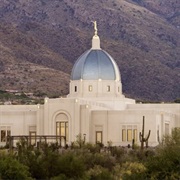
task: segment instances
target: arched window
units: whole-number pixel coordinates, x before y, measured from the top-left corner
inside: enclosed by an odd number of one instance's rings
[[[65,137],[65,140],[68,141],[69,137],[69,127],[68,118],[66,114],[62,113],[61,113],[57,115],[56,118],[56,135]]]

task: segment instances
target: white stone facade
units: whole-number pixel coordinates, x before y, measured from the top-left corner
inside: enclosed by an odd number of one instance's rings
[[[82,134],[87,142],[96,143],[97,141],[102,142],[105,146],[110,140],[114,145],[121,146],[127,146],[128,144],[132,145],[132,139],[135,139],[135,144],[140,144],[139,138],[139,134],[142,130],[142,120],[145,115],[145,135],[151,130],[149,141],[149,146],[156,146],[165,134],[170,134],[173,128],[180,127],[180,104],[136,104],[134,99],[125,98],[122,92],[122,86],[119,73],[117,75],[117,67],[113,61],[112,66],[114,69],[116,77],[115,79],[103,79],[99,78],[95,79],[71,79],[70,84],[70,94],[65,98],[61,98],[53,99],[45,98],[43,105],[0,105],[0,146],[5,146],[7,139],[6,140],[7,135],[15,136],[26,135],[59,135],[66,136],[66,143],[70,145],[75,140],[77,135]],[[96,51],[96,43],[100,44],[100,39],[98,42],[97,35],[92,48],[93,52]],[[98,44],[98,53],[102,53]]]

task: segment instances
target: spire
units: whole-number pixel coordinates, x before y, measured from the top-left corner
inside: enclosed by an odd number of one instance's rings
[[[97,22],[95,21],[93,21],[94,27],[94,31],[95,31],[94,35],[92,39],[92,49],[101,49],[100,46],[100,40],[98,35],[97,34],[98,31],[97,26]]]

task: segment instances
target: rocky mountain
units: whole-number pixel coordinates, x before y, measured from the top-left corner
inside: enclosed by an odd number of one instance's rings
[[[180,4],[179,0],[147,0],[133,0],[136,2],[140,5],[144,6],[145,7],[149,10],[157,14],[162,16],[164,18],[169,22],[178,28],[180,28]]]
[[[179,20],[180,4],[179,0],[100,0],[98,1],[92,0],[17,0],[5,0],[0,2],[0,83],[0,89],[19,89],[25,91],[41,92],[50,95],[62,95],[68,93],[68,86],[71,69],[73,64],[76,60],[83,52],[91,47],[91,39],[94,32],[91,20],[96,20],[98,24],[98,33],[101,39],[101,45],[103,49],[110,53],[117,63],[120,69],[122,80],[124,94],[129,97],[141,100],[156,101],[172,101],[180,97],[180,24]]]

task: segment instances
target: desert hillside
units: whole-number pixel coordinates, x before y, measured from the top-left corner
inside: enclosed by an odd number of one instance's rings
[[[83,52],[91,47],[91,40],[93,33],[92,19],[98,21],[98,32],[101,39],[101,47],[109,53],[116,61],[119,67],[121,74],[124,94],[129,97],[141,100],[154,101],[173,101],[180,97],[180,29],[179,18],[180,2],[176,0],[101,0],[97,1],[79,0],[16,0],[5,0],[0,2],[0,73],[0,89],[17,89],[25,91],[40,91],[49,95],[60,95],[67,94],[70,74],[73,64]]]

